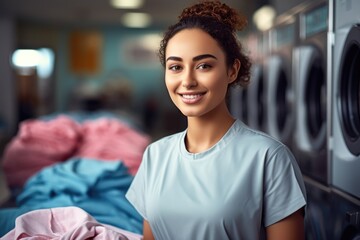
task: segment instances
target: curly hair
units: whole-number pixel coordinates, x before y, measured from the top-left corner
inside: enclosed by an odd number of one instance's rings
[[[230,68],[237,58],[242,63],[236,80],[230,85],[237,85],[246,86],[250,80],[250,73],[251,63],[248,57],[244,54],[242,46],[236,36],[236,32],[242,30],[247,24],[246,18],[235,10],[217,0],[213,1],[205,0],[184,9],[178,18],[180,20],[175,24],[170,26],[164,34],[164,36],[160,44],[160,48],[158,54],[162,65],[165,66],[166,50],[169,40],[177,33],[182,30],[196,28],[203,30],[215,39],[224,52],[226,57],[226,64]]]

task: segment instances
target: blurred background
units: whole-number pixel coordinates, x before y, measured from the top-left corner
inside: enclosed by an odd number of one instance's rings
[[[29,120],[47,121],[56,120],[61,114],[79,123],[104,117],[120,120],[145,139],[142,145],[186,128],[186,120],[173,105],[167,93],[164,82],[164,72],[156,54],[163,33],[169,25],[175,23],[182,9],[195,1],[139,0],[0,0],[0,146],[1,160],[0,203],[3,207],[12,206],[25,181],[19,183],[15,166],[19,158],[34,150],[22,146],[22,152],[16,152],[13,147],[23,132]],[[223,0],[228,4],[244,14],[248,19],[248,27],[237,35],[253,62],[252,81],[249,87],[234,89],[230,92],[229,104],[232,114],[253,128],[265,132],[282,141],[292,150],[299,163],[306,183],[309,201],[306,217],[306,239],[360,239],[360,75],[360,2],[356,0]],[[37,168],[29,176],[42,168]],[[45,140],[43,132],[40,139]]]
[[[81,108],[110,108],[125,111],[137,117],[151,128],[160,127],[159,132],[178,130],[176,121],[162,121],[173,117],[177,117],[170,101],[164,101],[167,96],[163,82],[163,72],[156,55],[156,51],[165,28],[176,21],[180,11],[193,1],[140,0],[127,2],[114,0],[66,1],[52,1],[34,0],[25,2],[20,0],[11,1],[1,0],[0,4],[1,36],[1,109],[0,116],[3,135],[14,134],[20,121],[50,113],[77,110]],[[256,28],[252,20],[254,12],[263,6],[271,4],[278,14],[298,4],[301,0],[283,1],[233,1],[224,1],[239,10],[249,18],[248,33]],[[99,106],[105,102],[107,106]],[[24,49],[28,52],[19,52]]]

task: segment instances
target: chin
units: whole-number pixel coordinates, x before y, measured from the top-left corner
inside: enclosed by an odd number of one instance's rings
[[[198,116],[198,113],[196,113],[189,111],[181,111],[182,114],[187,117],[194,117]]]
[[[204,115],[206,115],[202,112],[186,111],[181,111],[184,116],[189,117],[200,117]]]

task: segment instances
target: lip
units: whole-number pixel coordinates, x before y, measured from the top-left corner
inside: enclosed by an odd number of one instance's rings
[[[198,103],[202,99],[205,94],[204,92],[194,92],[190,93],[179,93],[180,96],[183,102],[187,104],[193,104]]]

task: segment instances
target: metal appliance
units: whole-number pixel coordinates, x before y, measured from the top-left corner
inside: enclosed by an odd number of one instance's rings
[[[247,93],[248,91],[246,87],[241,87],[237,86],[229,89],[229,93],[230,97],[229,102],[229,108],[231,113],[235,118],[239,119],[245,123],[246,124],[248,124],[248,110]]]
[[[327,69],[328,63],[331,59],[328,58],[328,46],[329,6],[327,0],[311,1],[311,3],[304,5],[299,13],[299,37],[300,41],[298,46],[294,49],[294,82],[296,91],[295,95],[296,111],[295,130],[293,146],[293,151],[298,161],[303,174],[318,181],[322,184],[328,186],[330,177],[329,171],[327,139],[328,135],[327,106]]]
[[[305,185],[307,193],[307,201],[305,217],[305,239],[310,240],[329,240],[333,239],[334,213],[332,202],[332,196],[330,188],[325,186],[317,181],[308,177],[304,176]]]
[[[269,31],[270,47],[269,56],[266,61],[265,67],[266,71],[265,89],[266,93],[266,114],[267,124],[266,131],[272,136],[276,138],[285,144],[290,148],[292,148],[292,138],[294,126],[294,117],[295,113],[294,108],[294,93],[292,64],[293,54],[293,49],[295,46],[297,41],[296,36],[298,25],[297,19],[292,12],[287,12],[277,17],[274,27]]]
[[[335,40],[334,44],[333,75],[333,99],[332,150],[332,183],[335,188],[357,198],[360,198],[360,1],[350,0],[338,0],[333,2],[335,3],[335,23],[334,32]]]
[[[233,116],[241,120],[246,124],[255,129],[259,129],[258,120],[254,121],[254,115],[256,115],[258,111],[261,111],[263,107],[262,99],[256,100],[258,99],[253,100],[252,96],[253,94],[254,88],[257,88],[259,81],[263,75],[263,69],[262,62],[264,50],[263,37],[263,32],[256,32],[244,35],[238,36],[243,48],[248,52],[248,56],[252,63],[251,73],[251,77],[250,82],[248,86],[242,87],[230,88],[230,111]]]
[[[265,131],[266,122],[265,105],[266,99],[264,83],[265,79],[264,62],[267,55],[268,47],[268,31],[262,32],[256,32],[252,34],[249,34],[247,45],[250,53],[250,57],[252,61],[252,65],[251,80],[248,89],[247,99],[248,105],[248,122],[249,126],[257,130]]]
[[[360,1],[356,0],[333,0],[334,14],[333,66],[332,89],[332,116],[330,149],[332,166],[331,167],[331,181],[334,201],[333,202],[333,208],[336,213],[334,217],[334,239],[360,239],[360,129]]]
[[[328,239],[331,240],[360,240],[360,209],[359,211],[360,201],[348,196],[341,193],[338,194],[333,194],[331,199],[332,203],[332,207],[331,212],[332,214],[330,219],[333,221],[332,228],[332,233]]]
[[[329,17],[329,2],[326,0],[320,0],[316,1],[308,1],[298,5],[296,9],[299,22],[298,45],[294,50],[294,55],[293,62],[295,93],[295,131],[293,137],[293,146],[292,150],[298,162],[303,174],[307,192],[307,204],[305,218],[306,239],[312,240],[331,239],[333,234],[332,229],[333,224],[330,180],[330,167],[328,153],[329,126],[328,121],[330,117],[328,110],[329,95],[327,94],[331,75],[327,73],[331,66],[331,51],[328,35],[331,28],[332,21]]]

